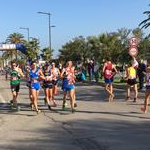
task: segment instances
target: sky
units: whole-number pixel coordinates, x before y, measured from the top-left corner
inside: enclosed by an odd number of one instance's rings
[[[54,57],[56,57],[60,48],[66,43],[72,39],[81,35],[85,37],[90,36],[97,36],[104,32],[112,32],[116,31],[121,28],[125,28],[132,29],[138,27],[139,23],[147,17],[142,13],[150,8],[147,4],[150,4],[149,0],[0,0],[0,43],[5,41],[8,36],[14,32],[18,32],[24,35],[27,40],[27,30],[19,29],[22,27],[29,28],[30,37],[35,37],[39,39],[41,48],[49,46],[48,18],[48,16],[46,15],[36,13],[40,11],[51,13],[51,26],[53,25],[57,26],[51,29],[52,36],[51,34],[52,49],[54,49]],[[144,32],[148,32],[148,30],[144,30]]]

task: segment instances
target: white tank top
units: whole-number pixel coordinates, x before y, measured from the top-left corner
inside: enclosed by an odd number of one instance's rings
[[[146,73],[146,85],[149,86],[150,84],[150,73]]]

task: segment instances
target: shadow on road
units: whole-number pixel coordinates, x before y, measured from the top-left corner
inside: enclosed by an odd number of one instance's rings
[[[95,119],[89,120],[76,120],[65,122],[56,122],[53,119],[53,123],[56,125],[49,128],[39,128],[35,130],[29,130],[24,127],[21,131],[17,130],[13,132],[21,132],[25,137],[29,134],[28,138],[18,139],[14,139],[12,143],[8,145],[0,145],[1,149],[6,150],[10,149],[35,150],[71,150],[110,150],[108,149],[115,150],[148,150],[150,146],[149,138],[150,130],[149,125],[150,127],[150,122],[141,122],[121,121],[115,120],[99,119]],[[34,138],[35,133],[38,137]],[[49,119],[51,118],[46,118]]]

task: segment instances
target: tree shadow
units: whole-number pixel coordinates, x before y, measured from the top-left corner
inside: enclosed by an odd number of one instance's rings
[[[54,120],[50,123],[48,128],[43,127],[39,127],[31,130],[27,128],[23,128],[19,130],[14,131],[16,134],[21,132],[22,136],[16,138],[16,136],[12,137],[13,142],[5,144],[1,144],[1,149],[6,150],[10,149],[35,150],[50,150],[48,149],[57,150],[110,150],[108,149],[115,150],[148,150],[150,146],[149,138],[150,130],[149,125],[150,127],[150,122],[145,121],[137,122],[130,121],[124,120],[113,120],[94,118],[96,119],[76,119],[68,121],[58,121]]]

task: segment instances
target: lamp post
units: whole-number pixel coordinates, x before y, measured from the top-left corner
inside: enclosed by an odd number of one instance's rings
[[[36,13],[48,15],[48,21],[49,35],[49,47],[51,51],[51,28],[56,26],[53,26],[55,25],[51,26],[51,14],[47,12],[38,12]]]
[[[27,30],[28,38],[28,43],[29,41],[29,28],[24,27],[20,27],[20,29],[24,29]]]

